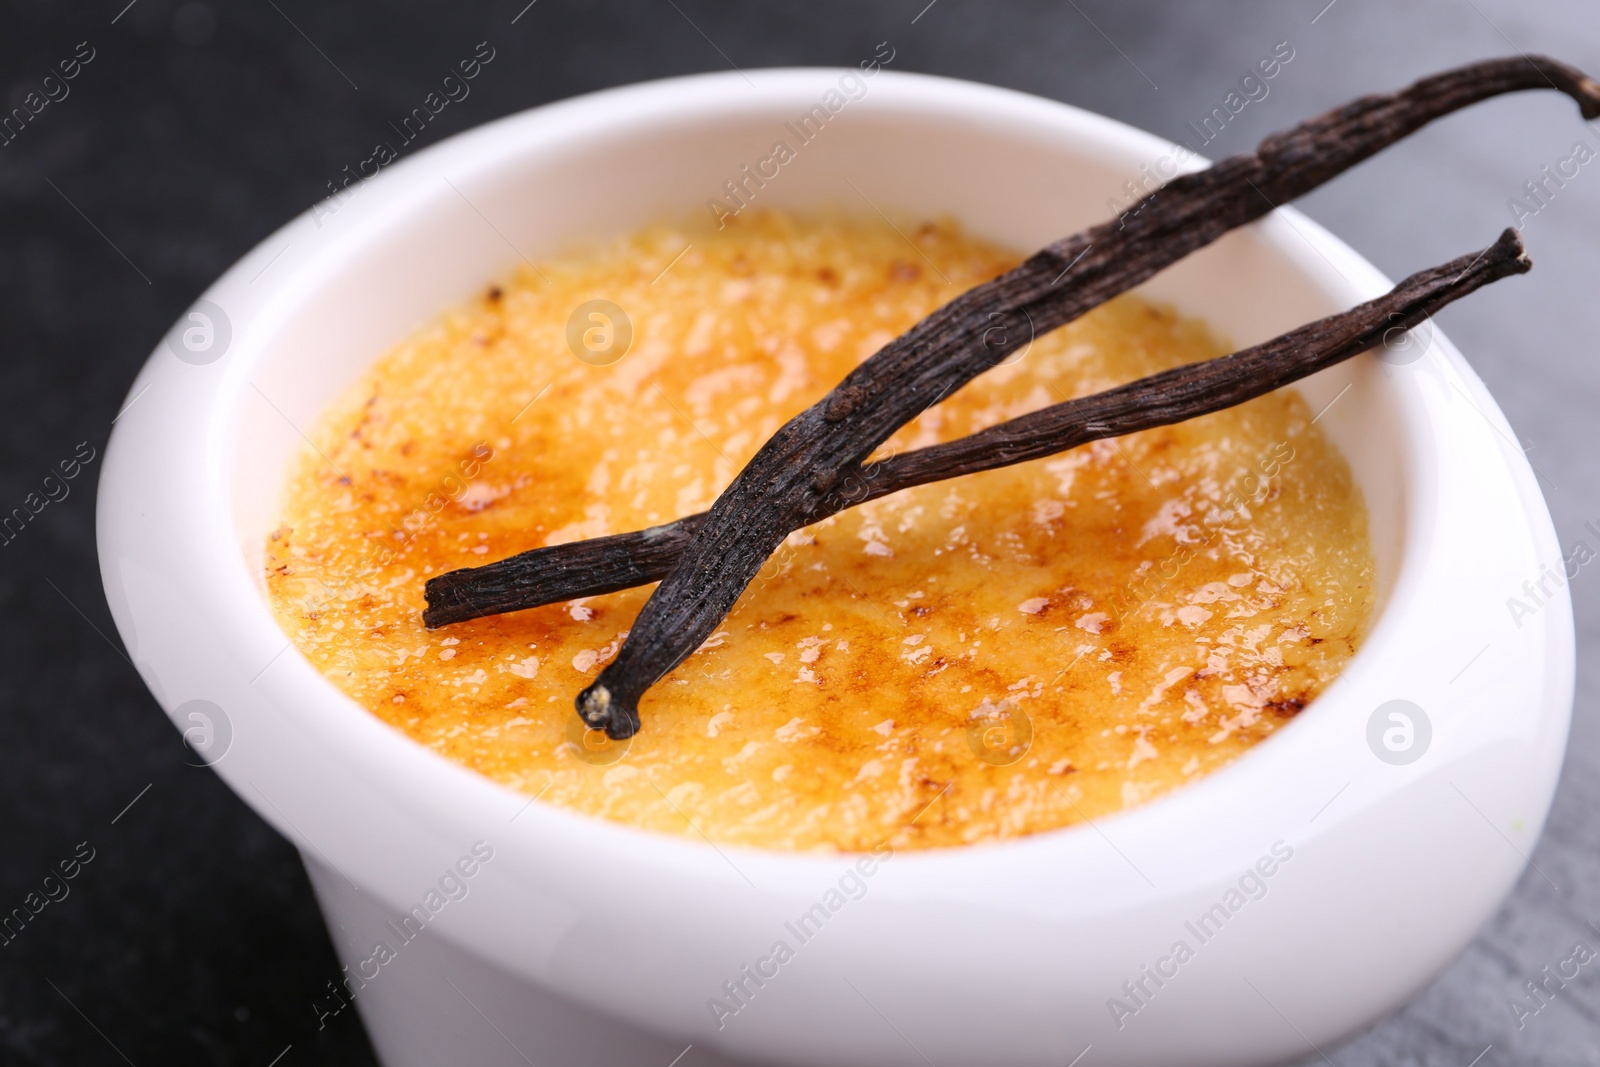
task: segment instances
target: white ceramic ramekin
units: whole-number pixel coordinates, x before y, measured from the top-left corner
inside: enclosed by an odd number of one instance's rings
[[[860,879],[865,895],[827,910],[854,858],[756,852],[642,833],[534,803],[429,752],[353,705],[291,648],[264,603],[260,566],[287,459],[326,401],[381,351],[528,256],[702,209],[841,83],[841,70],[787,70],[689,77],[600,93],[506,118],[421,152],[284,227],[224,275],[143,368],[109,446],[99,497],[99,548],[107,596],[127,649],[160,702],[196,739],[228,784],[301,850],[343,958],[363,984],[354,998],[385,1064],[660,1064],[694,1044],[686,1063],[1066,1064],[1092,1045],[1086,1064],[1260,1064],[1301,1057],[1391,1010],[1457,954],[1515,881],[1544,821],[1564,747],[1573,685],[1572,625],[1564,588],[1518,625],[1504,602],[1560,559],[1555,534],[1531,472],[1493,400],[1445,337],[1411,364],[1362,357],[1302,385],[1365,491],[1381,575],[1382,615],[1343,678],[1285,729],[1222,773],[1117,818],[995,846],[897,855]],[[756,204],[956,217],[977,234],[1028,250],[1107,216],[1124,197],[1123,182],[1172,152],[1161,140],[1059,103],[952,80],[878,72],[756,193]],[[1380,272],[1304,216],[1284,210],[1166,272],[1147,288],[1244,345],[1386,290]],[[1432,725],[1425,753],[1405,765],[1380,760],[1368,740],[1373,713],[1390,700],[1412,701]],[[786,927],[821,902],[826,922],[803,943]],[[762,962],[784,940],[794,958]]]

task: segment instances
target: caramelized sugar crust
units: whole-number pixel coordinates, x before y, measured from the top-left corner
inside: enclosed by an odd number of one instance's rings
[[[644,527],[705,508],[768,436],[891,338],[961,291],[1012,266],[1019,257],[938,222],[916,228],[748,211],[716,234],[662,226],[522,272],[415,332],[325,412],[291,475],[268,551],[266,587],[279,620],[298,648],[351,698],[419,743],[543,802],[665,833],[784,850],[942,847],[1035,833],[1136,806],[1226,764],[1292,719],[1351,658],[1373,608],[1373,568],[1360,492],[1297,393],[1285,390],[1229,411],[1028,464],[899,493],[793,534],[710,641],[644,698],[644,728],[624,752],[587,749],[571,701],[617,650],[647,588],[426,631],[420,621],[426,577],[538,546]],[[923,415],[884,446],[904,450],[970,433],[1016,415],[1224,351],[1201,324],[1127,296],[1046,337]],[[606,367],[579,361],[567,342],[572,309],[598,298],[624,308],[635,336],[625,357]]]

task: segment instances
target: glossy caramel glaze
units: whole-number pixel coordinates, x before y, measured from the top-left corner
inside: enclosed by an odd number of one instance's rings
[[[1288,721],[1333,679],[1356,648],[1373,607],[1373,568],[1360,493],[1298,394],[1285,390],[1232,410],[1021,466],[902,492],[793,534],[710,641],[644,698],[642,731],[623,752],[585,744],[571,701],[616,651],[648,588],[425,631],[420,621],[426,577],[538,546],[647,526],[705,508],[768,436],[884,343],[943,302],[1018,260],[945,224],[903,226],[747,212],[715,234],[665,226],[528,269],[437,320],[384,357],[322,417],[286,486],[281,523],[268,541],[267,591],[296,647],[353,699],[421,744],[542,801],[663,832],[777,850],[947,847],[1063,827],[1141,803],[1226,764]],[[969,433],[1009,417],[1223,351],[1201,324],[1127,296],[1046,337],[923,415],[884,446],[903,450]],[[625,308],[635,336],[621,361],[601,367],[576,359],[566,337],[573,309],[598,298]]]

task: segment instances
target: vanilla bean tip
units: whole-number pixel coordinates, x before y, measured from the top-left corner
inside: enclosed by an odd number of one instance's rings
[[[592,729],[603,729],[612,740],[624,740],[633,736],[640,729],[640,719],[636,708],[625,702],[614,699],[611,691],[603,682],[598,681],[579,693],[575,701],[575,707],[582,721]]]
[[[1492,249],[1498,254],[1514,257],[1515,265],[1511,272],[1519,274],[1528,272],[1532,267],[1532,260],[1526,253],[1524,244],[1516,228],[1507,227],[1496,241]]]
[[[1579,85],[1582,95],[1579,101],[1580,113],[1585,119],[1592,120],[1600,117],[1600,83],[1592,79],[1585,77]]]
[[[1582,116],[1586,119],[1600,118],[1600,82],[1573,66],[1548,56],[1523,54],[1519,57],[1509,57],[1501,62],[1515,63],[1520,60],[1539,73],[1550,86],[1570,96],[1578,105]],[[1497,61],[1490,60],[1459,69],[1465,71],[1482,70],[1492,65]]]
[[[1571,71],[1572,83],[1572,95],[1579,106],[1581,115],[1586,119],[1592,120],[1600,117],[1600,82],[1580,71],[1562,64],[1564,68]],[[1541,63],[1554,64],[1559,62],[1545,57],[1540,57]]]

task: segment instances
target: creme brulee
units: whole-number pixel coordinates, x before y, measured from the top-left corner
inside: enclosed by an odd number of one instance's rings
[[[715,234],[664,226],[523,271],[431,324],[384,357],[321,418],[287,485],[281,523],[269,540],[266,584],[278,618],[299,649],[350,697],[423,745],[544,802],[653,830],[772,849],[941,847],[1035,833],[1134,806],[1226,764],[1279,728],[1331,682],[1355,650],[1373,608],[1373,566],[1360,493],[1298,394],[1286,390],[1224,412],[1019,466],[910,490],[845,512],[792,535],[708,642],[643,698],[643,730],[623,749],[585,748],[572,700],[615,653],[650,589],[644,588],[425,631],[425,578],[544,545],[641,528],[705,509],[769,435],[889,340],[949,298],[1013,265],[1019,257],[939,223],[915,228],[747,212]],[[1126,296],[1033,343],[1020,359],[989,371],[899,432],[885,449],[916,448],[1221,351],[1203,325]],[[574,310],[600,299],[624,309],[632,344],[614,364],[628,327],[585,312],[576,325],[586,360],[568,342]]]

